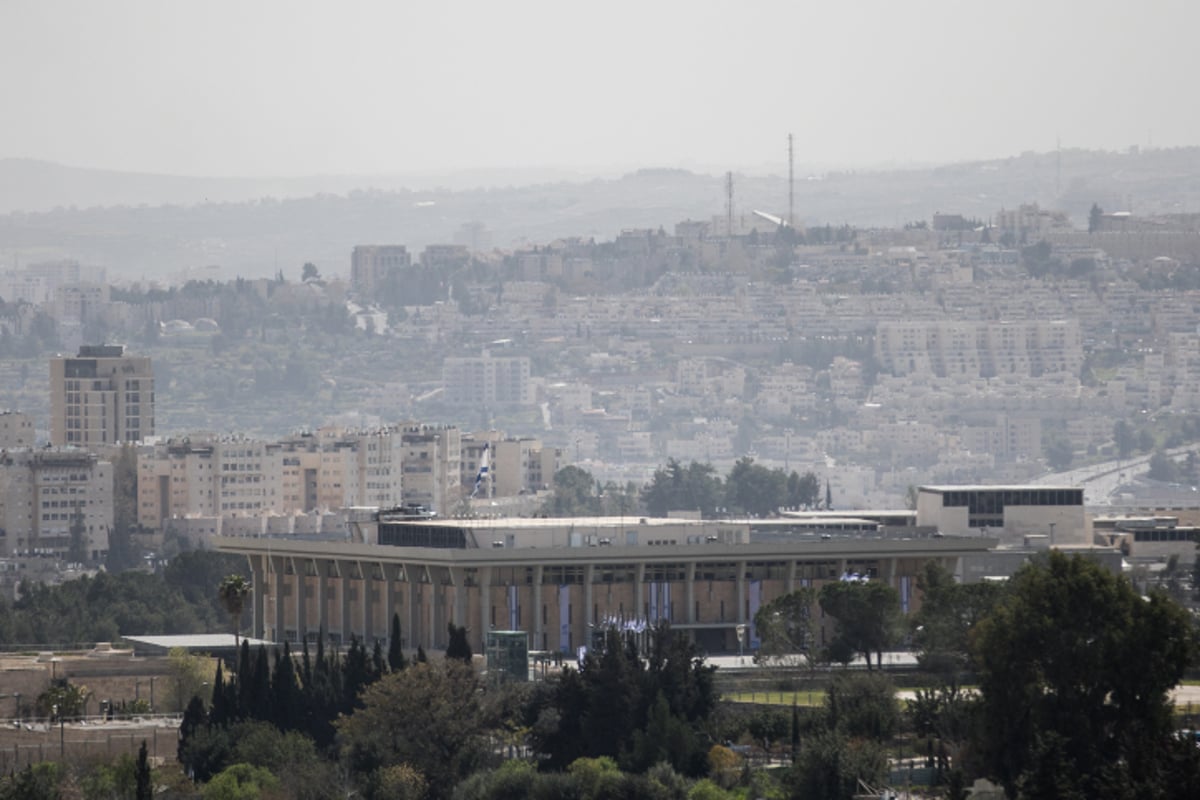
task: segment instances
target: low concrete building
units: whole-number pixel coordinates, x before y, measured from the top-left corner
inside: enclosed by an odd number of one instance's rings
[[[246,555],[252,574],[253,635],[277,641],[311,639],[323,631],[337,642],[356,636],[372,640],[387,637],[393,613],[400,617],[405,647],[443,648],[449,622],[466,626],[471,647],[480,650],[489,629],[528,632],[531,649],[571,652],[588,642],[591,628],[614,621],[669,622],[710,652],[737,652],[739,626],[746,626],[748,650],[758,646],[751,621],[760,606],[800,587],[817,587],[851,573],[885,581],[897,588],[906,612],[916,605],[916,579],[925,563],[935,559],[956,572],[964,555],[985,553],[997,543],[989,537],[919,536],[914,528],[903,535],[814,535],[797,532],[760,538],[751,531],[751,522],[624,517],[561,519],[451,520],[384,516],[374,530],[364,524],[361,540],[298,541],[279,538],[216,538],[215,545],[221,551]]]

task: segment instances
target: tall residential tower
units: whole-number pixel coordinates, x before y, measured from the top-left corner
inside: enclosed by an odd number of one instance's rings
[[[51,421],[51,443],[57,446],[71,445],[85,448],[127,442],[137,442],[154,434],[154,381],[150,357],[125,356],[123,346],[117,345],[81,346],[76,357],[53,357],[50,363]]]

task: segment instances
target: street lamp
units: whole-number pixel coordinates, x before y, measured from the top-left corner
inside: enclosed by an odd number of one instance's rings
[[[154,710],[154,687],[156,676],[150,676],[150,698],[149,702],[151,714]]]
[[[21,692],[13,692],[14,702],[14,716],[19,723],[21,718],[20,711],[20,704]]]
[[[60,711],[60,707],[57,703],[52,706],[52,711],[58,720],[60,728],[60,758],[65,757],[65,728],[64,715]]]

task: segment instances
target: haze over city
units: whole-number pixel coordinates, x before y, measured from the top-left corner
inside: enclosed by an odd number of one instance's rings
[[[1193,144],[1200,126],[1200,108],[1180,94],[1180,80],[1200,71],[1200,55],[1189,39],[1200,14],[1193,3],[1158,1],[1132,7],[1119,1],[1048,3],[1019,0],[996,6],[955,2],[617,2],[591,7],[555,2],[364,3],[256,2],[16,2],[0,6],[0,157],[32,158],[89,168],[202,176],[298,176],[557,167],[592,173],[651,166],[681,166],[700,170],[780,168],[782,131],[794,132],[798,165],[811,168],[950,162],[1066,147],[1102,149]]]
[[[1200,71],[1194,6],[1183,2],[552,2],[0,1],[0,800],[224,798],[467,800],[636,797],[651,800],[1036,800],[1073,797],[1193,799],[1200,772],[1200,108],[1180,85]]]

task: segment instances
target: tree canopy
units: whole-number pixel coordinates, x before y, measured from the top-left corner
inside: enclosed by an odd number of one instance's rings
[[[1049,797],[1182,797],[1194,790],[1200,755],[1192,743],[1181,743],[1173,736],[1169,693],[1196,655],[1196,630],[1186,611],[1162,594],[1141,597],[1128,580],[1081,556],[1069,557],[1056,552],[1023,568],[1012,578],[1010,590],[991,614],[980,621],[972,637],[972,651],[978,663],[981,700],[980,747],[989,772],[1002,782],[1010,796]]]
[[[878,663],[882,667],[882,651],[896,642],[899,638],[901,619],[899,593],[892,587],[878,580],[845,580],[825,584],[820,590],[819,603],[824,612],[838,621],[837,631],[828,646],[831,660],[848,663],[856,652],[864,656],[869,671],[872,667],[871,655],[876,653]]]

